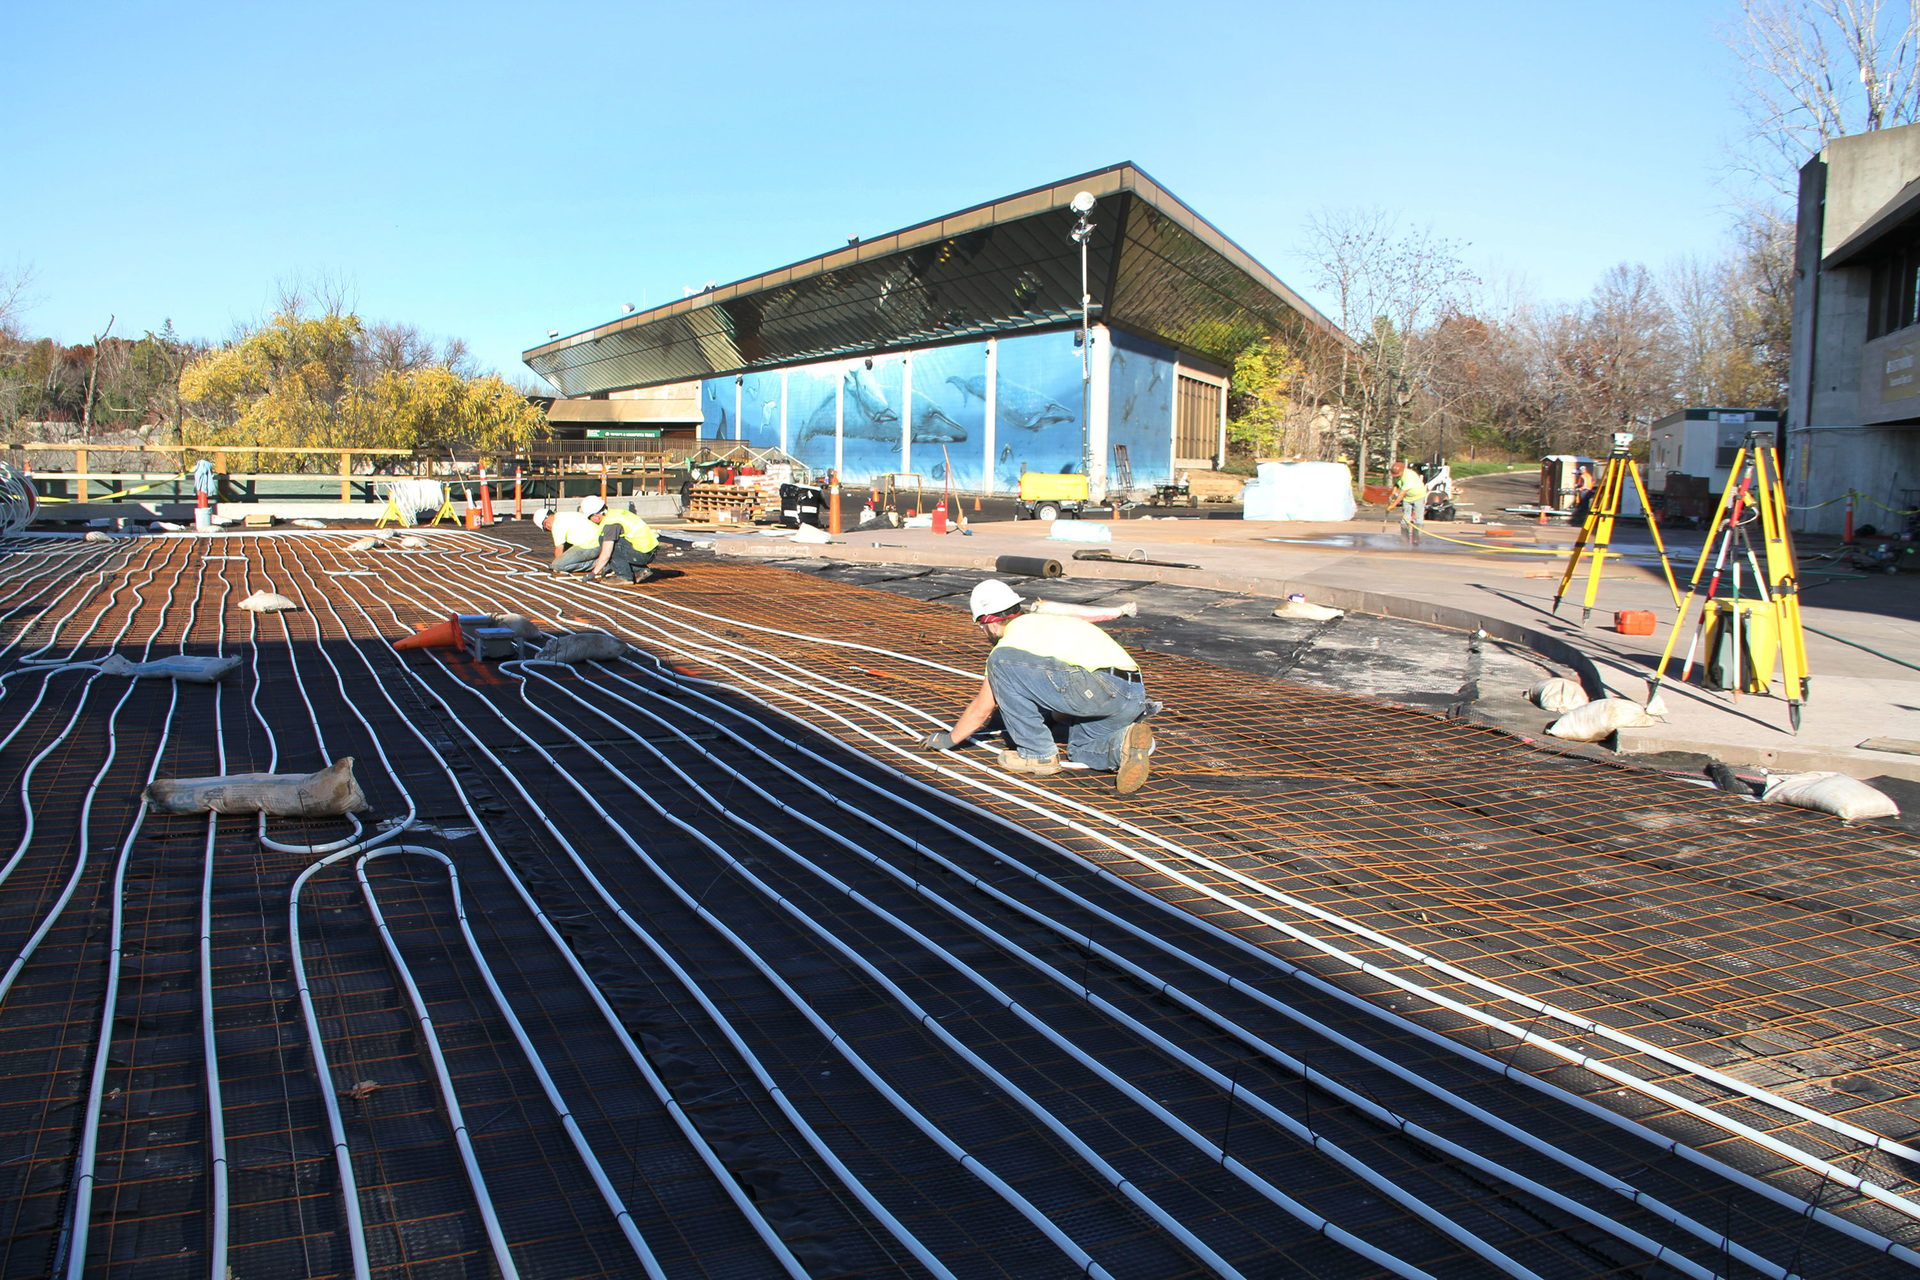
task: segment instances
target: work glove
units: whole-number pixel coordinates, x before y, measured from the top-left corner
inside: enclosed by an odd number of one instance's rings
[[[953,739],[948,731],[943,730],[927,734],[917,742],[916,749],[923,751],[948,751],[954,749],[955,744]]]

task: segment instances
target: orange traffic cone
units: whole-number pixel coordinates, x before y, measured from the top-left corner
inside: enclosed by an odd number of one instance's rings
[[[450,616],[443,621],[421,629],[413,635],[395,642],[393,646],[396,650],[405,650],[425,648],[463,648],[463,640],[457,617]]]

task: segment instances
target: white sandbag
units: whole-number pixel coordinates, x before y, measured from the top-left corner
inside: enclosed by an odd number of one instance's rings
[[[1599,742],[1620,728],[1650,726],[1657,722],[1642,706],[1625,699],[1608,697],[1591,701],[1559,717],[1545,731],[1551,735],[1578,742]]]
[[[417,550],[427,546],[426,540],[415,535],[408,535],[399,538],[395,544],[399,548],[407,550]]]
[[[321,520],[306,518],[297,518],[290,521],[293,526],[306,529],[325,529],[329,527],[327,523]]]
[[[537,640],[542,637],[542,633],[535,623],[523,615],[511,613],[497,613],[489,615],[493,626],[505,628],[513,632],[516,638],[527,640]]]
[[[286,817],[327,817],[362,811],[369,806],[353,775],[353,758],[346,757],[313,774],[247,774],[155,781],[146,788],[143,795],[150,812],[171,814],[218,813],[226,814],[257,813]]]
[[[792,540],[797,543],[816,544],[831,543],[833,539],[830,534],[816,526],[810,524],[802,523],[793,531]]]
[[[1343,616],[1343,611],[1333,607],[1315,604],[1309,601],[1288,599],[1272,611],[1272,616],[1278,617],[1317,621],[1327,621]]]
[[[346,550],[353,552],[361,552],[373,549],[377,544],[377,539],[371,536],[359,538],[348,544]]]
[[[1846,775],[1828,770],[1769,776],[1766,780],[1760,799],[1832,814],[1846,821],[1899,816],[1899,809],[1892,799],[1865,783]]]
[[[378,528],[370,536],[376,540],[381,541],[385,541],[391,539],[397,535],[395,530],[388,528]]]
[[[257,590],[237,603],[238,607],[244,610],[255,613],[273,613],[298,609],[296,602],[282,595],[261,590]]]
[[[586,662],[611,660],[623,657],[629,646],[617,637],[602,631],[582,631],[548,640],[539,656],[544,660],[574,664]]]
[[[1530,700],[1543,709],[1561,716],[1587,704],[1589,700],[1584,688],[1578,681],[1565,677],[1555,677],[1546,680],[1535,686],[1529,693]]]
[[[154,521],[150,527],[166,532],[184,532],[188,526],[182,524],[166,521]]]
[[[1110,621],[1123,617],[1135,617],[1138,613],[1138,602],[1130,601],[1118,606],[1096,606],[1046,600],[1035,600],[1029,606],[1029,612],[1076,617],[1096,623]]]
[[[107,542],[112,540],[112,535],[102,530],[95,529],[89,531],[82,537],[85,542]]]
[[[172,655],[158,660],[135,662],[115,653],[102,661],[98,669],[104,674],[134,678],[169,678],[183,682],[208,684],[217,682],[238,668],[243,660],[238,656]]]

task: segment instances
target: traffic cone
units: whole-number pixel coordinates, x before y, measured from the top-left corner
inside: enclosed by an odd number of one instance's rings
[[[495,517],[487,473],[484,467],[480,470],[480,523],[485,526],[491,526],[495,521]]]
[[[396,650],[404,650],[430,648],[463,648],[463,640],[457,617],[450,616],[444,620],[420,629],[413,635],[395,642],[393,646]]]

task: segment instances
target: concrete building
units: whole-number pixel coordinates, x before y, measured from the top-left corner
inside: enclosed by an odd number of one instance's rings
[[[1096,495],[1116,486],[1122,459],[1135,487],[1170,482],[1181,469],[1215,467],[1225,456],[1226,389],[1232,361],[1248,344],[1275,335],[1294,347],[1347,342],[1339,330],[1225,236],[1132,165],[1122,164],[993,201],[548,342],[525,353],[526,363],[565,397],[555,409],[572,414],[581,397],[619,398],[651,388],[689,388],[698,397],[702,437],[780,449],[808,467],[855,484],[906,473],[965,492],[1013,494],[1022,472],[1086,472]],[[1080,192],[1095,200],[1085,218],[1071,206]]]
[[[1795,529],[1830,534],[1843,532],[1850,492],[1858,494],[1856,520],[1893,534],[1907,527],[1905,512],[1920,502],[1920,124],[1835,139],[1801,170],[1785,475]]]

